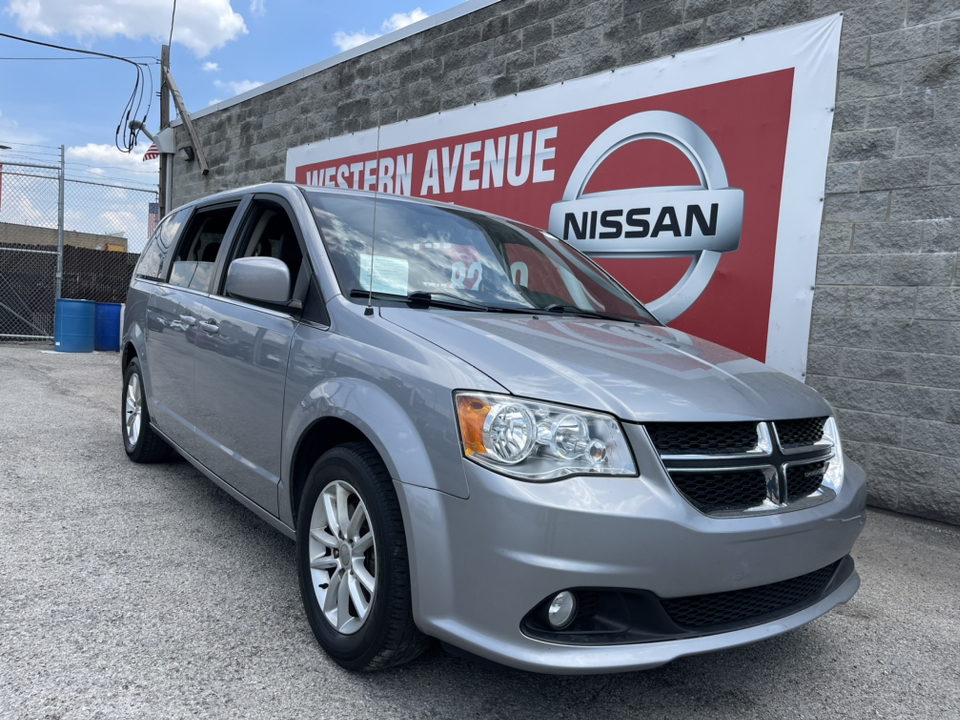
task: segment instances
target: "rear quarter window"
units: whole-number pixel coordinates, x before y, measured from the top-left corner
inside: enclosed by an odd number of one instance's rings
[[[170,263],[172,259],[174,242],[187,215],[183,210],[165,217],[151,237],[146,247],[142,253],[135,272],[136,277],[153,280],[166,281]]]

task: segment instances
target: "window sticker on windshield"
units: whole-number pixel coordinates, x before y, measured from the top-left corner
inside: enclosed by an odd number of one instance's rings
[[[378,292],[404,295],[408,294],[408,286],[409,264],[405,259],[381,256],[377,256],[373,265],[373,291]],[[359,257],[359,281],[363,290],[371,290],[371,255],[362,253]]]

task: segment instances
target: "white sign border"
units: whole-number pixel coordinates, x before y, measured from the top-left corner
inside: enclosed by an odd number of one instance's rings
[[[379,132],[380,151],[472,133],[620,102],[646,98],[792,68],[794,77],[781,195],[765,363],[800,380],[805,376],[826,170],[835,104],[842,12],[798,25],[780,28],[654,60],[434,114],[292,148],[287,151],[286,179],[295,180],[296,168],[321,161],[369,152],[376,149]]]

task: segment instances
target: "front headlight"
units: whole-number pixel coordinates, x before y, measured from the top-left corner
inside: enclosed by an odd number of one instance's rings
[[[839,432],[836,423],[835,418],[831,416],[827,420],[824,426],[824,437],[832,443],[835,457],[830,460],[823,478],[822,483],[832,488],[835,492],[839,493],[842,486],[845,471],[843,455]]]
[[[455,397],[464,456],[479,464],[500,473],[523,480],[536,481],[552,480],[576,474],[637,475],[634,462],[619,422],[614,417],[598,413],[500,395],[472,393],[456,393]]]

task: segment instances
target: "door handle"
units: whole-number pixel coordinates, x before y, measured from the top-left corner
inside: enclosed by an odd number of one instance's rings
[[[200,329],[207,333],[212,335],[217,334],[219,330],[218,326],[215,322],[211,321],[200,321],[198,324]]]
[[[188,315],[181,315],[180,318],[182,322],[189,326],[193,326],[197,324],[197,320],[193,317]]]

